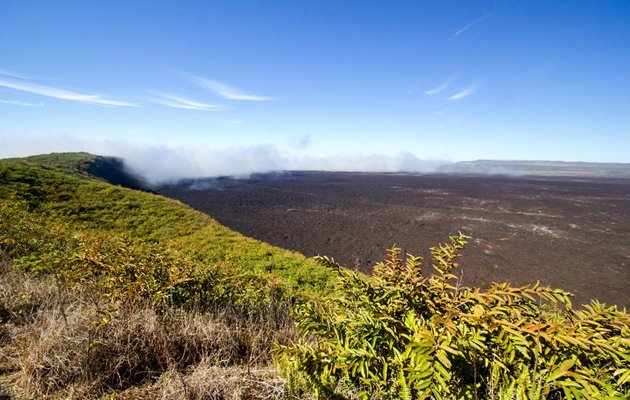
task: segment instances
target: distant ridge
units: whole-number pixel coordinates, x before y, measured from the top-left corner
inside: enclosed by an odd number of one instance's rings
[[[84,152],[79,152],[75,153],[53,153],[26,157],[23,159],[25,162],[46,168],[87,175],[97,178],[111,184],[132,189],[148,191],[149,186],[141,177],[131,172],[125,167],[124,162],[121,158],[113,157],[99,156]]]
[[[127,170],[122,159],[111,157],[98,157],[87,167],[86,172],[91,175],[102,179],[111,184],[126,187],[131,189],[144,190],[148,190],[148,184],[143,179]]]
[[[604,163],[582,162],[546,161],[540,160],[477,160],[473,161],[464,161],[442,166],[438,171],[444,173],[479,174],[514,175],[547,176],[577,177],[608,178],[630,178],[630,163]]]

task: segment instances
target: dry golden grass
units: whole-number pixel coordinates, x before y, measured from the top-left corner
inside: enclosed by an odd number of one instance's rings
[[[164,376],[158,384],[159,388],[160,398],[165,400],[188,399],[200,400],[205,399],[281,399],[285,398],[285,382],[278,377],[274,367],[261,368],[246,370],[241,367],[219,367],[212,360],[204,359],[186,374],[176,371],[172,371]]]
[[[274,343],[284,343],[296,337],[286,305],[279,304],[252,315],[226,308],[198,312],[166,307],[157,308],[149,303],[117,304],[113,307],[102,300],[95,300],[86,293],[58,290],[54,282],[15,270],[5,256],[0,262],[0,399],[60,398],[69,399],[106,398],[110,397],[136,399],[152,398],[175,399],[285,399],[285,382],[279,378],[271,360],[271,353]]]

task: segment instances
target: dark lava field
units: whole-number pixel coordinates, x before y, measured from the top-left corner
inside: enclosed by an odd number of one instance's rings
[[[575,306],[592,298],[626,307],[630,305],[630,179],[559,177],[517,177],[478,175],[426,175],[404,174],[294,172],[282,174],[257,175],[249,179],[223,179],[194,181],[160,188],[159,193],[179,200],[215,218],[223,224],[248,236],[282,247],[298,251],[308,256],[328,255],[344,265],[369,272],[374,264],[385,257],[387,248],[395,244],[407,252],[427,257],[428,248],[460,231],[473,237],[460,262],[464,286],[483,286],[493,282],[507,281],[518,285],[537,281],[573,292]]]

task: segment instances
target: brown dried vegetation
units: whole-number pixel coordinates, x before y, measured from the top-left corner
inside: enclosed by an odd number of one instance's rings
[[[250,314],[226,307],[203,311],[186,311],[172,307],[158,307],[148,302],[121,304],[118,309],[108,314],[103,312],[107,305],[100,301],[94,302],[87,293],[79,291],[59,291],[43,277],[36,277],[15,269],[5,256],[0,264],[0,307],[2,318],[0,329],[0,398],[94,398],[116,392],[119,398],[210,399],[264,399],[283,398],[285,381],[278,378],[270,358],[270,349],[274,343],[286,343],[296,335],[287,310],[271,309]]]

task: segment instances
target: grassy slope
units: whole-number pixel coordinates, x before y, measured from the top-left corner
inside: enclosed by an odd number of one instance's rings
[[[287,344],[296,338],[290,310],[296,298],[316,297],[330,289],[332,280],[327,270],[304,256],[248,238],[223,226],[211,218],[179,202],[150,193],[108,184],[107,180],[126,180],[118,161],[79,152],[0,160],[0,398],[20,399],[41,398],[59,399],[124,398],[238,398],[284,399],[284,381],[279,378],[270,357],[275,344]]]
[[[10,202],[25,201],[30,212],[46,221],[53,221],[69,225],[71,229],[117,235],[129,240],[135,240],[156,242],[177,250],[204,264],[221,263],[237,270],[265,274],[270,277],[281,277],[295,290],[325,290],[328,285],[329,274],[321,267],[299,254],[274,247],[243,236],[225,227],[206,215],[196,211],[179,202],[156,195],[111,185],[89,174],[90,167],[103,158],[84,153],[69,153],[38,156],[22,159],[0,160],[0,202],[5,205]]]

